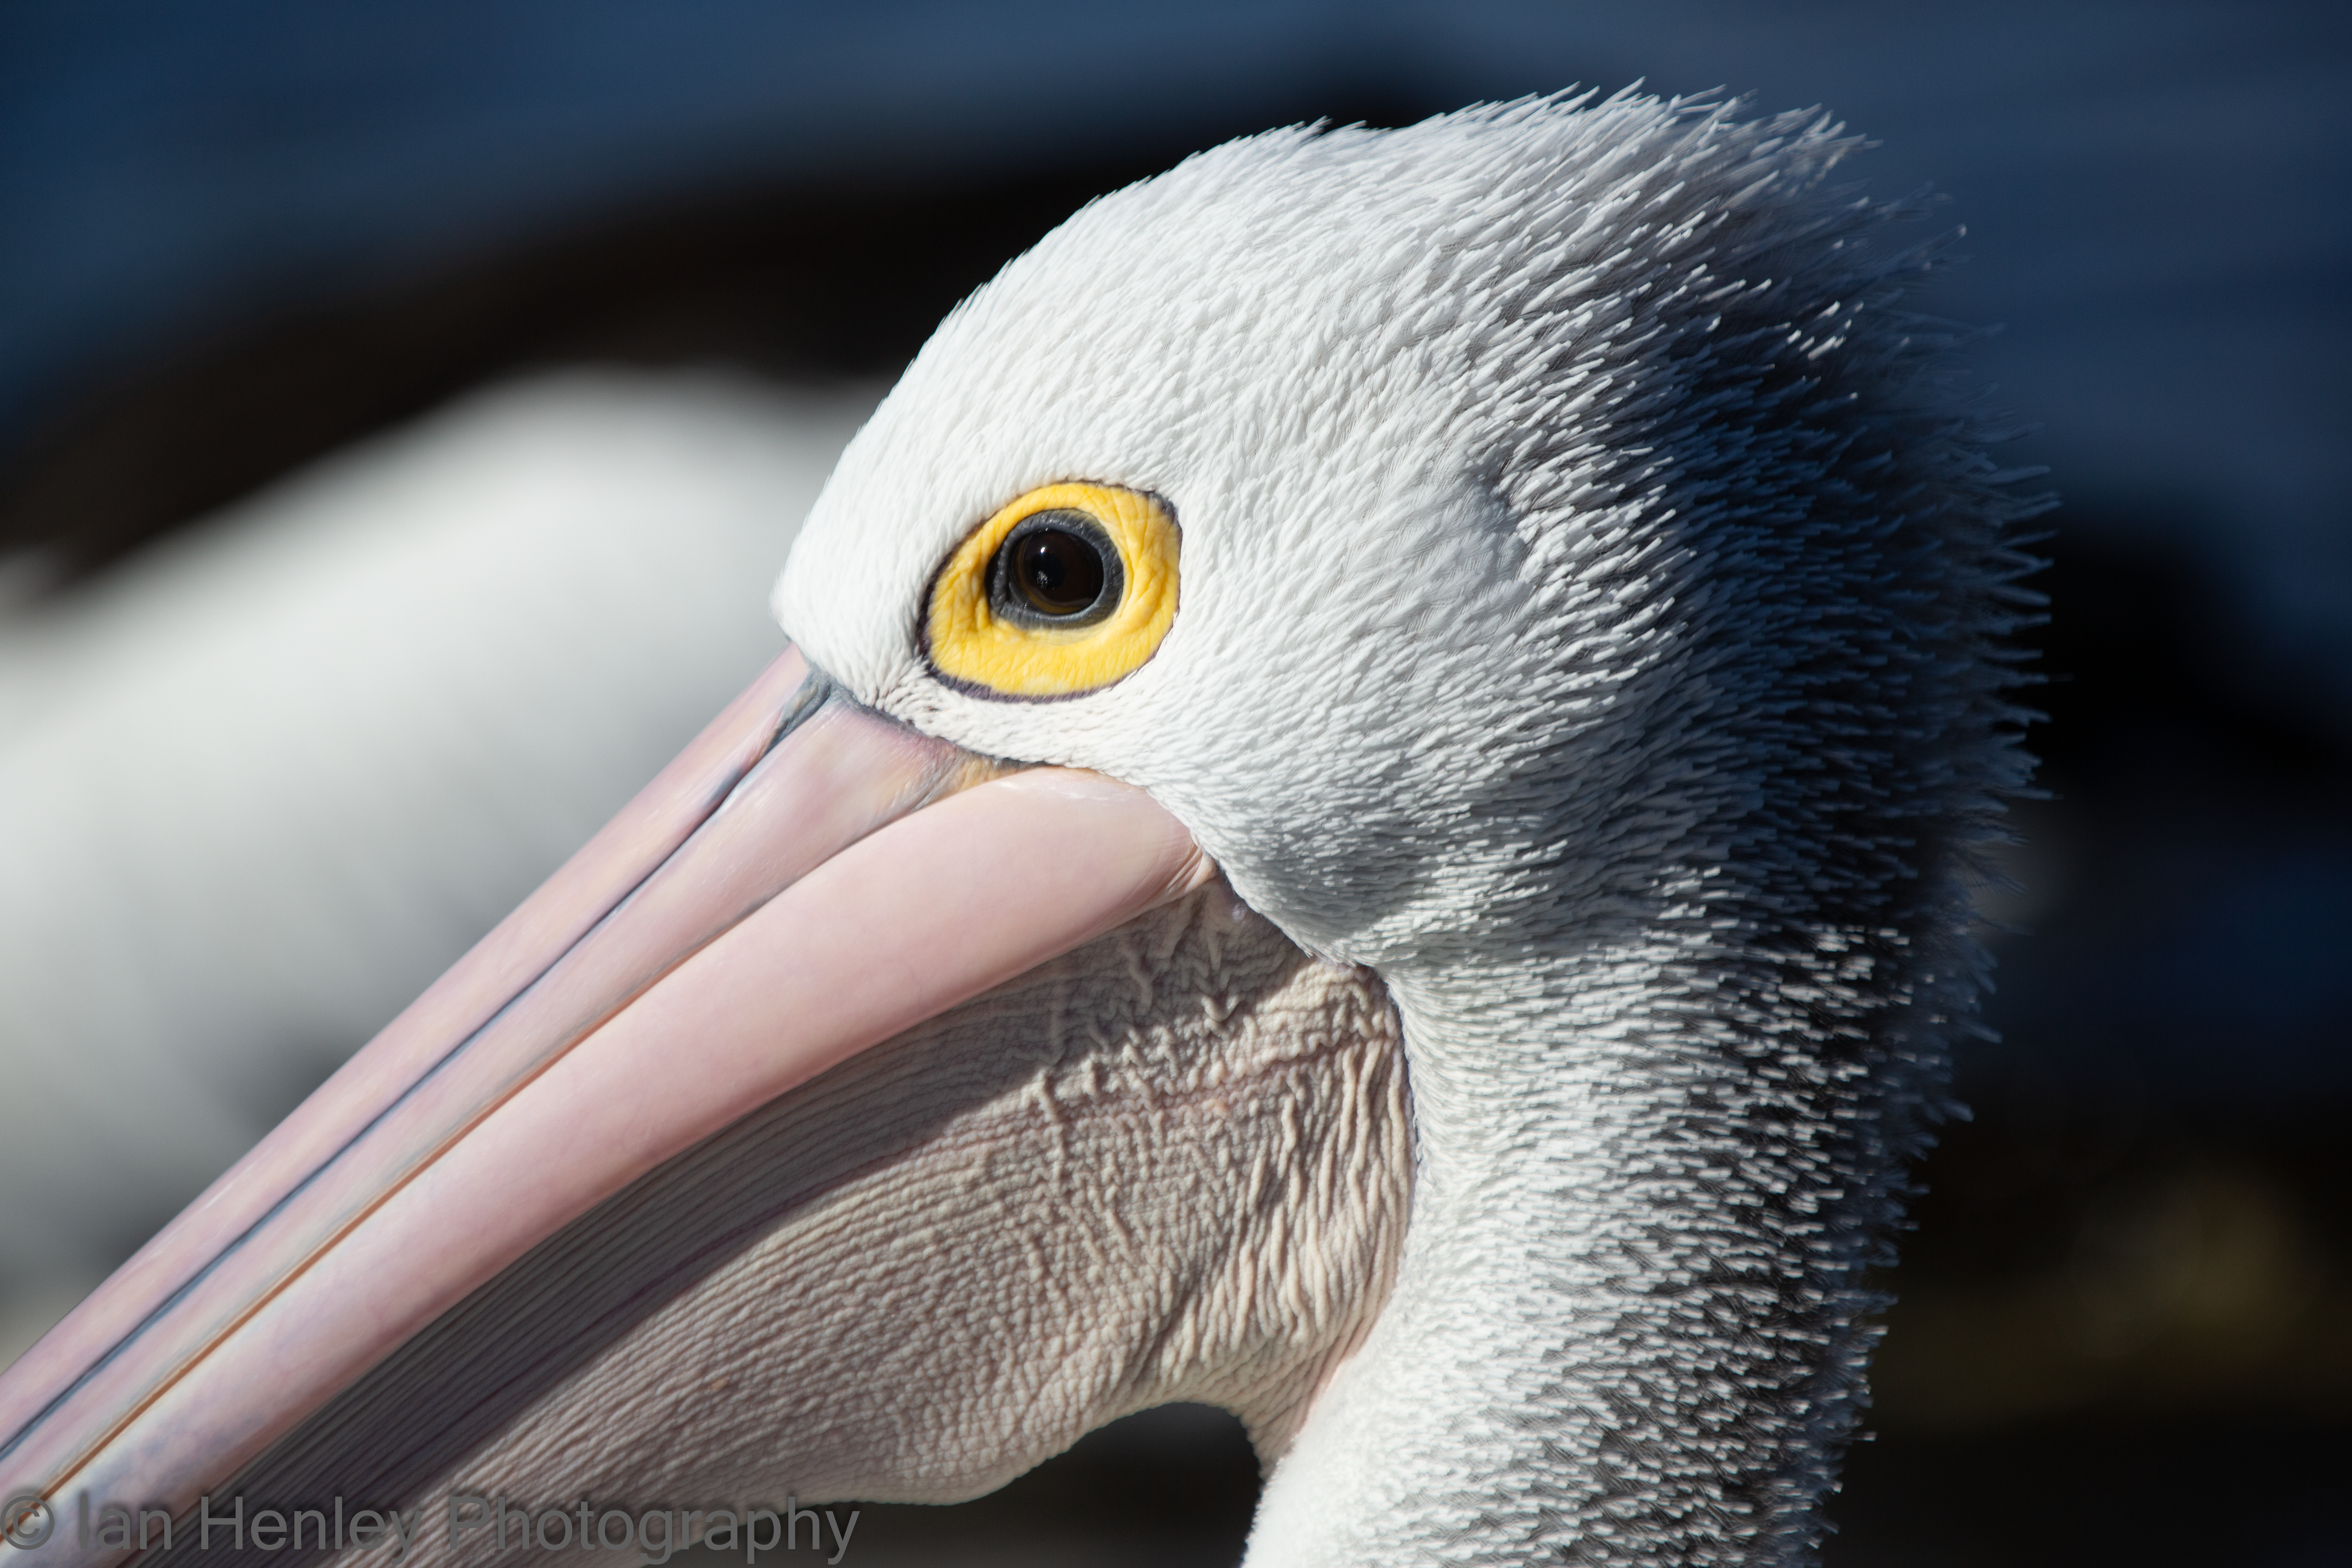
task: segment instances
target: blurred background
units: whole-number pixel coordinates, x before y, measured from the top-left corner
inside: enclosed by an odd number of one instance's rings
[[[2040,783],[1998,919],[1997,1030],[1958,1064],[1972,1120],[1949,1126],[1927,1166],[1877,1373],[1878,1404],[1833,1509],[1830,1564],[2352,1563],[2352,15],[2339,5],[2009,0],[1939,8],[1662,0],[1653,4],[796,5],[735,0],[14,1],[0,11],[0,1363],[12,1357],[551,869],[779,647],[764,591],[835,453],[946,308],[1083,201],[1234,134],[1313,118],[1381,123],[1567,84],[1751,93],[1761,110],[1822,105],[1882,143],[1852,167],[1879,195],[1936,187],[1965,237],[1929,307],[1985,328],[1973,365],[2032,429],[2002,455],[2053,472]],[[1181,1409],[1121,1423],[993,1498],[956,1510],[868,1510],[855,1547],[862,1563],[1222,1564],[1237,1557],[1256,1478],[1236,1424]]]

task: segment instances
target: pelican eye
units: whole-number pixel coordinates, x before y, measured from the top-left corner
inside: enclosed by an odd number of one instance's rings
[[[1112,614],[1123,594],[1125,574],[1117,545],[1093,518],[1075,510],[1058,509],[1030,515],[1014,527],[996,552],[990,572],[991,609],[1007,620],[1074,626],[1089,624]]]
[[[952,552],[934,577],[922,631],[922,650],[935,671],[950,682],[977,695],[1034,700],[1079,695],[1120,680],[1153,657],[1176,612],[1179,531],[1167,503],[1148,492],[1102,484],[1055,484],[1027,492],[979,524]]]

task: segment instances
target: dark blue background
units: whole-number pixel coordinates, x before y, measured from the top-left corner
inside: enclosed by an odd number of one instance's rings
[[[2340,5],[2002,0],[1961,6],[1709,3],[1407,5],[1300,1],[1172,6],[751,4],[751,0],[426,0],[366,5],[295,0],[19,0],[0,11],[0,443],[98,376],[210,326],[650,198],[825,172],[985,171],[1048,165],[1310,105],[1327,84],[1370,85],[1412,103],[1447,103],[1584,84],[1751,91],[1766,109],[1825,105],[1884,143],[1864,172],[1882,192],[1936,184],[1976,259],[1948,287],[1952,314],[2009,329],[1979,357],[2012,403],[2050,431],[2034,447],[2069,492],[2105,498],[2116,526],[2193,531],[2274,673],[2352,714],[2352,540],[2345,530],[2347,312],[2352,312],[2352,24]]]

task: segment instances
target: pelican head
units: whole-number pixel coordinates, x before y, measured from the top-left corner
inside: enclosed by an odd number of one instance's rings
[[[1619,94],[1480,107],[1395,132],[1289,130],[1230,144],[1087,206],[951,314],[840,459],[774,592],[795,648],[601,838],[0,1384],[0,1488],[147,1503],[187,1525],[207,1495],[435,1507],[450,1495],[671,1507],[750,1494],[950,1500],[987,1490],[1117,1415],[1176,1398],[1240,1413],[1269,1468],[1253,1563],[1780,1562],[1805,1559],[1864,1388],[1866,1286],[1983,968],[1965,935],[1971,850],[2023,772],[2001,640],[2021,609],[2009,500],[1942,362],[1949,338],[1902,304],[1933,258],[1830,171],[1856,146],[1824,121]],[[492,1562],[489,1537],[450,1513],[414,1550]],[[138,1549],[121,1536],[47,1559],[105,1562]]]

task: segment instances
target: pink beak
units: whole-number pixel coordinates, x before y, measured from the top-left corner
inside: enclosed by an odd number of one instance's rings
[[[846,1058],[1200,885],[1212,869],[1185,830],[1140,792],[1092,774],[996,766],[857,707],[789,651],[549,881],[0,1380],[0,1486],[13,1555],[42,1535],[41,1568],[117,1561],[128,1552],[81,1540],[64,1516],[74,1493],[131,1500],[185,1520],[210,1491],[537,1244],[664,1163]]]

